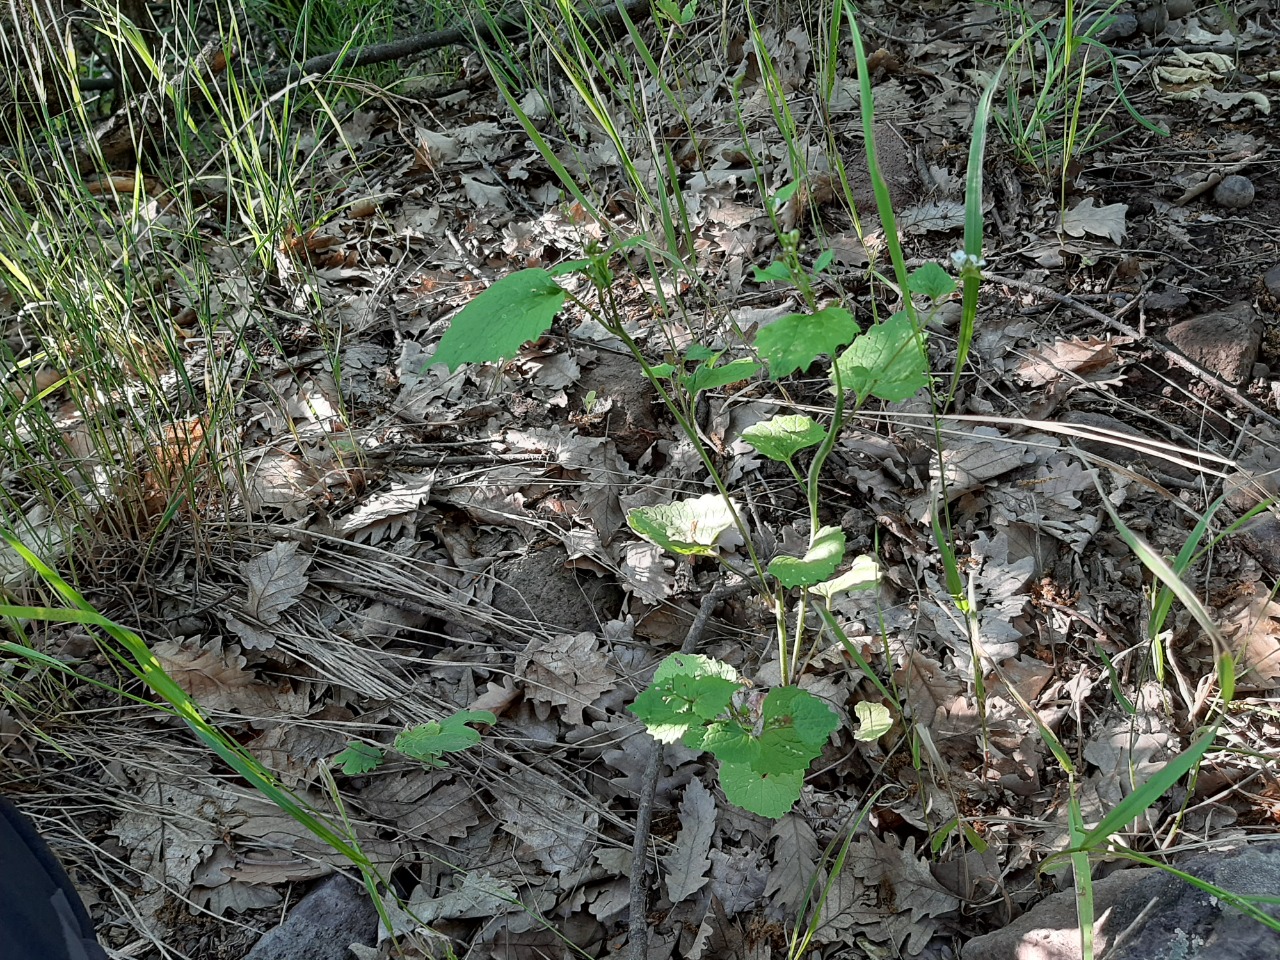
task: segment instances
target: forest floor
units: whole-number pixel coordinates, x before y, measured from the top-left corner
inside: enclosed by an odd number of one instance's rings
[[[662,245],[662,221],[618,160],[621,143],[643,182],[679,184],[682,268],[656,284],[639,245],[613,256],[613,296],[630,335],[656,364],[696,344],[748,358],[751,332],[802,306],[792,287],[755,277],[780,254],[765,198],[799,180],[777,217],[800,234],[805,262],[835,251],[815,290],[868,326],[898,307],[866,164],[851,43],[824,51],[818,22],[763,16],[758,31],[795,123],[786,137],[742,13],[638,26],[686,110],[680,116],[639,56],[607,125],[538,43],[511,48],[527,60],[513,100],[586,193],[574,201],[474,51],[452,73],[399,84],[297,130],[295,195],[312,215],[263,262],[233,255],[232,220],[210,212],[197,240],[220,273],[199,299],[174,282],[174,313],[203,318],[179,357],[197,391],[225,370],[222,447],[195,463],[182,444],[208,425],[197,403],[172,419],[173,458],[209,482],[159,533],[154,514],[100,529],[67,569],[97,609],[145,637],[162,665],[217,723],[313,807],[342,822],[395,889],[385,900],[397,924],[381,955],[482,957],[627,956],[633,885],[645,894],[649,958],[784,958],[792,930],[812,918],[814,957],[948,957],[1070,883],[1070,872],[1045,861],[1068,846],[1070,797],[1092,824],[1196,737],[1215,693],[1215,644],[1182,605],[1153,616],[1154,579],[1105,509],[1171,561],[1190,540],[1205,548],[1182,573],[1242,666],[1235,701],[1205,762],[1121,832],[1124,844],[1154,857],[1276,834],[1280,813],[1276,693],[1280,680],[1280,532],[1265,512],[1244,531],[1217,536],[1270,494],[1280,414],[1280,145],[1269,110],[1280,69],[1273,5],[1235,2],[1113,39],[1082,87],[1078,141],[1066,168],[1043,144],[1061,136],[1076,90],[1061,78],[1041,136],[1029,128],[1038,91],[1030,43],[992,106],[982,198],[985,264],[973,341],[952,404],[939,412],[928,395],[863,405],[837,441],[822,480],[819,517],[880,563],[879,585],[834,600],[837,620],[902,711],[878,740],[854,739],[856,704],[889,701],[840,646],[818,632],[799,683],[841,717],[791,813],[767,820],[726,801],[709,754],[669,743],[658,771],[645,864],[631,862],[637,814],[655,741],[627,709],[664,657],[679,649],[720,567],[666,555],[627,526],[627,510],[708,492],[707,473],[623,344],[570,301],[547,335],[504,363],[448,369],[430,360],[453,315],[496,280],[519,269],[550,268],[627,237]],[[238,958],[315,879],[350,865],[237,779],[172,717],[74,684],[49,707],[0,711],[0,773],[71,863],[107,945],[121,957]],[[908,264],[949,264],[961,244],[974,105],[1021,33],[995,5],[864,3],[878,152]],[[786,472],[740,440],[743,430],[778,413],[830,414],[831,396],[816,376],[726,384],[701,396],[695,422],[765,556],[805,549],[808,511]],[[719,603],[697,649],[766,689],[782,680],[771,610],[749,591]],[[464,710],[492,711],[479,743],[435,769],[391,751],[381,767],[349,776],[332,762],[351,740],[390,746],[399,731]],[[118,681],[82,626],[32,626],[31,641],[93,678]],[[961,335],[958,293],[930,315],[928,358],[944,397]],[[945,505],[970,613],[954,600],[929,518]],[[843,202],[832,152],[844,158],[857,219]],[[238,487],[223,480],[221,456],[245,466]],[[813,878],[830,879],[825,905],[812,913]],[[1042,727],[1064,745],[1073,773],[1048,749]],[[8,299],[11,328],[23,324],[22,303]],[[830,859],[852,829],[841,870]]]

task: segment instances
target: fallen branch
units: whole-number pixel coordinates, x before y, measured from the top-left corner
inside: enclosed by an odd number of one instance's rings
[[[473,46],[479,43],[490,44],[500,36],[504,39],[517,42],[527,39],[527,24],[523,18],[504,17],[490,22],[469,24],[383,43],[345,50],[312,58],[288,69],[267,74],[258,79],[262,89],[268,93],[275,92],[308,76],[323,75],[339,65],[347,69],[395,61],[429,51],[452,46]],[[615,4],[605,4],[582,11],[582,21],[589,26],[619,26],[625,19],[642,19],[650,15],[650,0],[620,0]]]

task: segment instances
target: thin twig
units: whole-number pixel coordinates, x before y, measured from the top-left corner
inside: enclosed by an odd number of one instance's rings
[[[647,900],[647,873],[644,867],[650,835],[653,802],[663,757],[663,744],[655,740],[651,746],[639,791],[629,887],[630,901],[629,936],[629,960],[646,960],[648,947]],[[736,578],[719,583],[702,598],[698,611],[681,646],[680,653],[692,653],[698,644],[716,607],[724,600],[746,588],[747,581]]]
[[[1138,330],[1118,320],[1114,319],[1073,297],[1059,293],[1045,286],[1027,281],[984,273],[985,279],[1053,299],[1074,310],[1081,313],[1138,342],[1145,339]],[[1176,351],[1157,343],[1156,347],[1166,356],[1170,363],[1192,374],[1243,409],[1264,420],[1275,428],[1280,428],[1280,420],[1254,403],[1229,384]]]
[[[399,60],[422,53],[451,46],[470,46],[479,43],[490,44],[500,35],[511,42],[527,39],[527,26],[524,18],[503,17],[488,23],[472,23],[384,43],[355,48],[315,57],[288,69],[264,75],[259,81],[265,91],[273,92],[310,75],[323,75],[339,64],[346,69]],[[624,15],[632,19],[648,17],[651,0],[624,0],[619,4],[607,3],[580,12],[583,22],[592,26],[606,26],[620,24]]]

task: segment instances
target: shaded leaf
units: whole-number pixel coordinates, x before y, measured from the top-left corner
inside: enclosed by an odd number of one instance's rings
[[[465,363],[497,362],[514,357],[525,343],[540,338],[551,326],[567,295],[545,269],[529,268],[503,277],[480,294],[452,319],[449,328],[441,339],[431,363],[445,363],[452,372]]]
[[[839,527],[824,526],[819,529],[812,544],[803,558],[787,557],[777,557],[768,565],[768,573],[777,579],[784,587],[811,586],[822,582],[831,576],[843,560],[845,548],[845,535]]]
[[[754,424],[742,431],[741,438],[766,457],[779,462],[789,461],[798,451],[820,444],[826,435],[826,431],[810,417],[802,415],[780,415],[763,422]]]
[[[776,818],[789,812],[799,797],[803,785],[804,771],[797,771],[779,774],[761,774],[745,764],[721,764],[719,772],[721,786],[727,799],[737,806],[762,816]]]
[[[345,775],[354,776],[370,772],[380,766],[383,761],[383,752],[377,748],[360,741],[351,741],[347,747],[333,758],[333,763],[341,768]]]
[[[832,306],[811,314],[791,313],[761,329],[756,336],[755,346],[768,364],[770,377],[776,380],[798,369],[803,372],[821,355],[834,355],[836,350],[851,339],[858,330],[850,312],[844,308]]]

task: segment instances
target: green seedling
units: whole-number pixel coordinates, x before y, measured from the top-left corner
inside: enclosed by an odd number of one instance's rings
[[[806,769],[834,728],[815,720],[805,696],[795,686],[808,645],[803,641],[809,603],[815,598],[825,608],[839,592],[875,586],[877,572],[872,558],[860,558],[844,574],[846,543],[843,530],[821,522],[819,484],[823,466],[846,421],[846,406],[856,409],[873,398],[898,402],[930,386],[922,335],[906,309],[861,332],[850,311],[838,305],[786,315],[759,331],[753,346],[770,379],[778,381],[827,358],[835,407],[826,425],[804,415],[783,414],[745,430],[742,438],[765,456],[785,465],[805,494],[811,536],[803,555],[775,557],[766,565],[756,559],[746,527],[691,419],[695,396],[759,375],[762,365],[751,356],[725,360],[726,351],[695,344],[677,358],[651,366],[616,314],[602,313],[561,287],[552,271],[525,269],[497,281],[457,314],[433,357],[453,370],[464,363],[499,362],[515,355],[525,342],[542,336],[569,299],[626,344],[707,467],[716,492],[631,510],[626,520],[635,533],[678,557],[709,557],[734,569],[726,555],[735,544],[747,549],[758,588],[775,610],[782,686],[763,699],[758,717],[732,700],[739,680],[699,661],[673,660],[636,702],[635,710],[658,739],[677,739],[713,752],[721,762],[721,784],[729,800],[766,816],[779,816],[796,802]],[[926,265],[908,275],[909,290],[936,304],[956,290],[954,280],[937,265]],[[578,270],[595,286],[603,304],[613,283],[609,250],[557,271]],[[868,703],[860,712],[859,736],[878,737],[888,726],[888,708]],[[764,277],[812,290],[811,278],[797,281],[795,261],[763,270]],[[673,737],[670,714],[702,717],[706,724],[681,727]],[[798,456],[812,453],[807,471],[796,463]],[[372,758],[358,754],[353,762],[372,763]],[[763,727],[750,734],[748,720]],[[851,647],[838,631],[835,640]]]
[[[429,767],[439,768],[449,766],[441,757],[445,754],[463,751],[479,743],[482,735],[469,724],[492,724],[496,722],[496,716],[488,711],[464,711],[456,713],[439,722],[432,721],[407,728],[396,737],[393,746],[395,750],[420,762]],[[361,775],[376,770],[385,760],[385,751],[362,741],[351,741],[347,747],[333,758],[333,763],[349,776]]]
[[[799,797],[806,769],[818,755],[840,721],[830,707],[807,692],[793,687],[777,687],[763,695],[744,682],[730,665],[696,654],[673,654],[659,666],[652,683],[629,708],[657,740],[667,743],[680,741],[690,748],[711,752],[720,762],[720,783],[728,801],[765,817],[779,817],[789,811]]]

